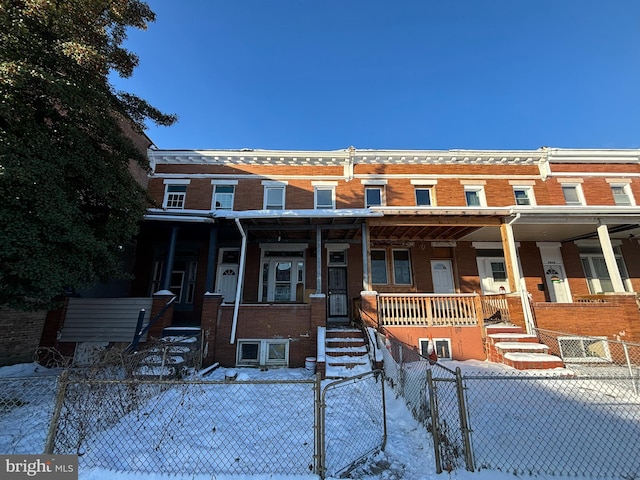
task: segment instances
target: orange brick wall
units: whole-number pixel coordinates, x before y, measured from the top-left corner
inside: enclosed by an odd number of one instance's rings
[[[616,335],[624,333],[620,338],[625,341],[640,342],[640,315],[635,295],[604,295],[600,297],[609,303],[573,303],[569,304],[549,303],[534,303],[537,327],[542,329],[578,335],[597,336],[606,336],[611,339],[616,339]],[[598,296],[589,296],[593,299]]]
[[[385,327],[383,332],[387,332],[401,342],[414,347],[419,351],[419,340],[428,338],[430,333],[433,338],[449,338],[451,342],[451,354],[454,360],[485,360],[486,358],[482,336],[481,328],[477,326],[475,327]]]

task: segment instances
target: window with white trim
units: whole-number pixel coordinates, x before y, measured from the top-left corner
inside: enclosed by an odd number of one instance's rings
[[[264,189],[264,209],[271,210],[283,210],[285,207],[285,186],[281,184],[279,185],[271,185],[265,184]]]
[[[433,341],[434,345],[434,349],[436,353],[439,360],[452,360],[451,351],[451,340],[448,338],[434,338]],[[429,357],[428,352],[428,345],[429,339],[424,338],[420,338],[419,341],[420,353],[422,357],[427,358]]]
[[[238,340],[237,355],[236,362],[238,366],[287,366],[289,358],[289,341],[280,339],[257,339],[255,340]]]
[[[409,251],[410,250],[393,250],[392,254],[393,264],[394,284],[399,285],[412,285],[411,265]]]
[[[384,206],[384,186],[366,186],[365,189],[365,209],[373,206]]]
[[[371,272],[372,280],[371,278],[373,284],[388,284],[388,277],[386,255],[386,250],[371,250]]]
[[[562,183],[562,192],[565,200],[565,204],[569,206],[581,206],[585,204],[584,197],[582,193],[581,186],[580,184],[572,184]]]
[[[184,209],[185,202],[186,196],[186,192],[187,184],[167,184],[165,190],[165,194],[163,204],[163,208],[168,209]]]
[[[215,184],[214,187],[212,209],[218,209],[231,210],[233,209],[235,189],[235,185]]]
[[[259,297],[259,302],[302,302],[304,293],[305,271],[305,253],[303,249],[293,251],[294,247],[299,245],[291,244],[291,249],[278,249],[274,247],[266,247],[262,253],[262,268],[260,280]]]
[[[519,206],[535,205],[532,187],[528,186],[513,186],[514,197],[515,199],[515,204]]]
[[[611,184],[612,195],[614,199],[615,205],[624,206],[631,206],[635,204],[629,184]]]
[[[415,187],[416,206],[432,206],[432,188],[428,187]]]
[[[465,197],[466,201],[466,205],[470,207],[486,206],[486,200],[483,186],[473,186],[469,185],[464,187]]]
[[[331,186],[314,186],[314,205],[315,209],[335,209],[335,188]]]
[[[606,264],[601,248],[598,246],[593,246],[579,245],[578,247],[584,272],[589,288],[591,294],[608,293],[614,292],[614,288]],[[625,291],[630,292],[632,288],[620,246],[613,246],[615,258]]]

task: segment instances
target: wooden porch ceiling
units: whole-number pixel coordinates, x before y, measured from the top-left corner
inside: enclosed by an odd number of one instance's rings
[[[245,226],[250,241],[263,242],[315,242],[317,229],[320,229],[324,241],[354,241],[361,238],[361,227],[366,219],[358,217],[335,217],[329,218],[295,217],[293,218],[254,218],[247,221]]]
[[[490,226],[499,227],[502,221],[501,217],[495,216],[451,216],[439,215],[435,216],[415,215],[416,216],[388,217],[368,220],[371,240],[428,240],[432,241],[443,240],[458,240],[484,227]]]

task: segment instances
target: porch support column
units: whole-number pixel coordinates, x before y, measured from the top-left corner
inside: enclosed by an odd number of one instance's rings
[[[316,294],[322,294],[322,232],[319,224],[316,227]]]
[[[169,290],[171,280],[171,276],[173,269],[176,247],[177,239],[177,235],[179,227],[177,225],[173,225],[171,231],[167,255],[165,259],[164,269],[161,284],[161,290],[165,291]]]
[[[215,265],[217,246],[217,237],[218,229],[217,225],[213,225],[210,227],[209,238],[209,242],[207,264],[207,271],[205,288],[205,292],[213,293],[215,276]]]
[[[624,293],[625,290],[621,275],[615,258],[615,254],[613,248],[609,234],[607,225],[599,225],[597,231],[605,262],[615,293]]]
[[[513,235],[513,229],[511,223],[502,223],[500,227],[500,231],[507,273],[510,290],[512,292],[517,292],[521,290],[521,275],[518,263],[517,251]]]
[[[370,250],[369,233],[368,225],[364,222],[361,227],[362,235],[362,261],[363,267],[362,276],[363,280],[362,281],[363,291],[371,291],[371,286],[369,262],[369,252]]]

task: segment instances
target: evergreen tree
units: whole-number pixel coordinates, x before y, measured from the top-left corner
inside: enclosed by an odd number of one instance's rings
[[[122,47],[129,27],[144,29],[155,17],[147,4],[137,0],[0,0],[0,303],[24,309],[44,308],[66,287],[80,288],[124,276],[121,258],[123,250],[132,242],[148,203],[146,193],[132,176],[131,163],[148,170],[146,155],[133,143],[131,132],[142,136],[146,120],[170,126],[177,117],[162,113],[137,96],[115,91],[107,76],[112,71],[123,77],[129,77],[138,63],[137,56]]]

